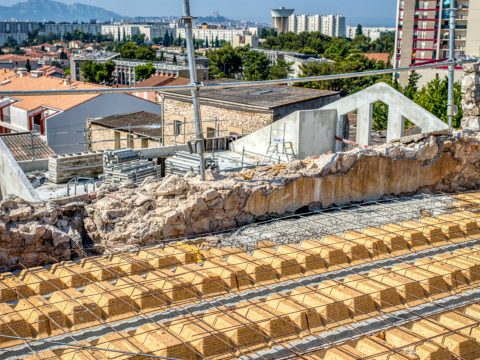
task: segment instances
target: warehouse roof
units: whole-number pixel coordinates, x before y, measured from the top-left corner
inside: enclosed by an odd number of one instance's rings
[[[90,119],[90,123],[107,128],[123,131],[129,131],[132,133],[143,136],[158,138],[161,134],[161,128],[162,120],[159,115],[143,111],[139,112],[116,115],[99,118]]]
[[[254,87],[241,87],[218,89],[205,88],[200,90],[200,96],[203,101],[209,101],[234,104],[253,106],[265,109],[272,109],[289,105],[315,99],[336,95],[339,93],[333,91],[312,89],[308,88],[285,86],[263,86],[259,85]],[[168,96],[186,99],[191,99],[191,95],[189,90],[167,90],[162,92]]]

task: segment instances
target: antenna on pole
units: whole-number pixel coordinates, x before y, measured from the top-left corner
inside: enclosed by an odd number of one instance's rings
[[[194,115],[196,137],[195,142],[196,150],[200,157],[200,172],[201,180],[205,182],[205,154],[204,156],[205,147],[201,121],[199,94],[199,86],[201,85],[198,81],[197,77],[195,56],[193,38],[193,17],[191,16],[190,5],[190,0],[183,0],[184,15],[180,20],[180,24],[184,26],[186,30],[186,39],[191,85],[195,86],[191,89],[192,96],[192,100]]]
[[[454,94],[455,70],[455,63],[449,65],[448,72],[448,99],[447,106],[448,124],[450,129],[454,128],[453,127],[453,119],[455,112]],[[449,61],[456,61],[455,48],[455,43],[456,21],[456,13],[457,9],[455,0],[450,0],[449,17]]]

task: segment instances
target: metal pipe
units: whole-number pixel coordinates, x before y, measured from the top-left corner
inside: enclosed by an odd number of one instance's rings
[[[449,36],[449,61],[454,63],[448,66],[448,94],[447,111],[449,128],[452,129],[453,127],[453,119],[455,111],[454,94],[455,72],[455,43],[456,21],[456,0],[450,0],[450,6],[449,27],[450,31]]]
[[[186,38],[191,86],[192,86],[191,90],[196,134],[196,146],[200,159],[200,171],[201,181],[206,181],[205,173],[204,142],[201,121],[199,93],[199,85],[197,77],[194,48],[193,37],[193,17],[191,16],[190,5],[190,0],[183,0],[184,11],[184,15],[181,20],[186,30]]]
[[[337,74],[307,77],[303,78],[242,82],[207,83],[209,84],[200,83],[178,86],[162,86],[160,91],[191,90],[192,88],[209,89],[215,90],[218,89],[244,87],[252,87],[276,85],[292,84],[340,79],[363,77],[390,74],[398,72],[409,72],[413,70],[445,67],[458,64],[476,63],[479,59],[468,59],[456,62],[451,60],[436,63],[403,68],[376,70],[361,72]],[[45,90],[6,91],[0,91],[0,97],[9,96],[28,96],[51,95],[93,94],[105,94],[126,93],[149,92],[159,92],[159,87],[146,87],[130,88],[107,88],[85,89]]]

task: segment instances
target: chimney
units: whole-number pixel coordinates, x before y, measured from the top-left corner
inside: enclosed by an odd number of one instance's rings
[[[72,83],[71,76],[72,75],[68,75],[65,79],[64,82],[64,86],[69,87],[70,87]]]

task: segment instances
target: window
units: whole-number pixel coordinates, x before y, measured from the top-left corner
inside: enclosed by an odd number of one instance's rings
[[[120,132],[116,131],[114,133],[114,145],[115,149],[120,149],[121,143],[121,136]]]
[[[146,138],[141,138],[141,148],[148,148],[148,139]]]
[[[183,132],[183,125],[182,121],[178,120],[175,120],[174,123],[174,135],[177,136],[181,135]]]

